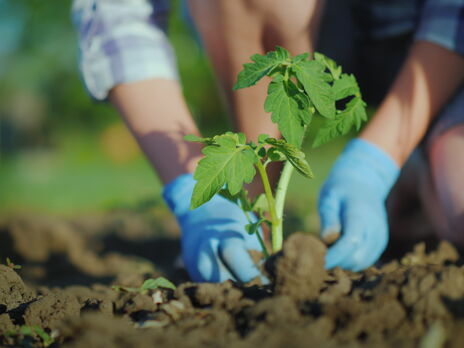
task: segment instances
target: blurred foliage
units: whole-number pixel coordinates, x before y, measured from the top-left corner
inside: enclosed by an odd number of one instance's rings
[[[59,146],[56,137],[58,133],[70,131],[97,134],[105,127],[117,119],[114,110],[106,104],[94,104],[85,92],[77,70],[77,47],[76,36],[70,20],[70,1],[16,0],[0,0],[0,37],[7,39],[0,41],[0,113],[2,120],[2,154],[6,155],[25,146]],[[201,124],[218,124],[217,120],[221,120],[224,128],[223,110],[219,100],[210,69],[199,44],[191,33],[191,29],[185,23],[183,12],[178,2],[173,2],[170,21],[169,34],[178,56],[178,62],[188,105]]]
[[[0,213],[7,214],[13,211],[29,209],[68,213],[119,206],[127,206],[127,202],[150,199],[153,195],[159,195],[159,184],[149,166],[143,158],[136,144],[109,104],[93,102],[86,93],[79,76],[77,65],[77,39],[70,17],[71,1],[15,0],[0,0],[0,101]],[[227,128],[226,119],[209,64],[205,58],[201,45],[194,35],[179,1],[173,1],[168,32],[178,57],[178,64],[187,102],[201,128]]]

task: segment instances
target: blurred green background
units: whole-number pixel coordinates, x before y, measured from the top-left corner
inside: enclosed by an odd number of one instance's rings
[[[70,18],[71,1],[15,0],[0,0],[0,217],[29,211],[69,216],[90,212],[116,209],[143,210],[155,208],[165,209],[160,196],[161,184],[115,112],[108,104],[92,102],[85,92],[79,77],[77,66],[77,44]],[[179,2],[172,1],[169,35],[178,57],[178,64],[188,105],[205,134],[226,130],[229,126],[209,65],[201,48],[184,22]],[[292,182],[287,210],[288,222],[299,229],[315,229],[318,225],[315,203],[319,186],[346,139],[315,150],[304,145],[317,179],[310,181],[296,175]]]

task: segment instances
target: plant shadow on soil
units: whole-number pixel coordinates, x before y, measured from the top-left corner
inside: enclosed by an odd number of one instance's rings
[[[178,240],[173,226],[154,226],[136,214],[113,213],[91,218],[63,219],[34,216],[13,218],[0,225],[0,258],[10,257],[15,263],[24,266],[19,271],[0,264],[0,346],[14,347],[18,346],[41,347],[50,344],[36,333],[25,335],[19,331],[21,325],[41,327],[54,341],[51,347],[99,347],[103,346],[126,347],[255,347],[259,345],[274,347],[460,347],[464,346],[464,269],[458,252],[448,243],[434,244],[433,240],[416,245],[413,250],[401,257],[356,274],[338,269],[328,271],[324,269],[325,246],[316,238],[299,233],[292,234],[286,241],[282,252],[273,257],[264,265],[273,284],[264,286],[256,280],[246,285],[229,281],[221,284],[197,284],[188,282],[185,273],[173,266],[179,253]],[[112,284],[139,287],[145,279],[163,275],[178,284],[177,290],[163,289],[151,290],[145,293],[116,291],[111,288]],[[163,233],[153,234],[155,228],[164,229]]]

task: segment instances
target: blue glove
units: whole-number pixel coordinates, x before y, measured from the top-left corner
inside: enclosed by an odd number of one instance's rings
[[[321,223],[321,236],[324,240],[329,236],[336,233],[341,235],[337,242],[329,248],[326,257],[326,268],[330,269],[337,266],[348,270],[357,271],[367,268],[376,262],[386,248],[388,241],[388,225],[385,201],[390,190],[399,175],[399,167],[384,151],[367,141],[357,138],[348,143],[343,152],[336,161],[320,193],[318,206]]]
[[[245,225],[249,223],[245,215],[239,206],[216,194],[209,202],[193,210],[190,210],[190,202],[194,186],[196,182],[191,174],[182,174],[164,188],[163,197],[176,217],[182,232],[181,240],[183,261],[192,280],[199,282],[222,282],[229,279],[245,282],[249,281],[261,274],[251,258],[247,250],[261,250],[260,244],[255,235],[249,235],[245,229]]]

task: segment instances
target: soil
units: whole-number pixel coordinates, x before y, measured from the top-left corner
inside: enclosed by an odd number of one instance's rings
[[[433,250],[427,250],[425,244],[417,244],[411,252],[378,268],[372,267],[359,274],[337,269],[328,272],[324,268],[325,245],[315,237],[301,233],[292,234],[286,241],[282,252],[267,261],[265,268],[273,284],[264,286],[255,281],[245,285],[229,281],[221,284],[199,284],[188,282],[184,272],[172,266],[179,252],[174,225],[158,227],[165,233],[153,235],[154,226],[135,214],[111,214],[106,216],[68,220],[34,217],[13,218],[0,225],[0,257],[4,260],[7,256],[23,267],[19,270],[0,264],[0,346],[11,347],[153,347],[310,347],[464,347],[464,270],[459,253],[448,243],[442,242]],[[139,287],[145,279],[163,275],[178,284],[176,291],[165,289],[151,290],[145,293],[113,290],[112,285]],[[53,339],[52,344],[38,333],[42,329]],[[35,327],[35,331],[25,333],[24,326]]]

